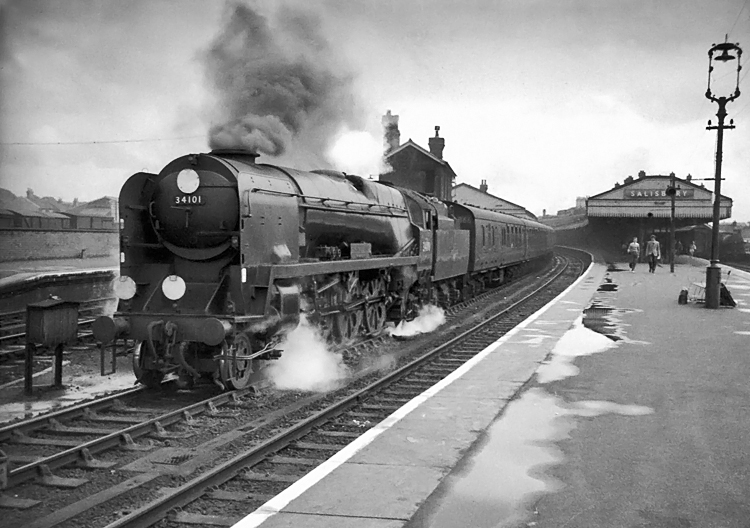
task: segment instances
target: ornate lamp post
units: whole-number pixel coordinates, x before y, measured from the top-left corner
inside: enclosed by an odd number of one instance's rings
[[[712,241],[711,260],[706,272],[705,307],[714,309],[719,308],[721,272],[719,265],[719,229],[721,202],[721,174],[723,139],[723,129],[734,129],[733,119],[728,127],[723,124],[726,116],[726,104],[740,96],[739,85],[741,67],[740,62],[742,51],[738,44],[728,43],[725,38],[724,43],[713,45],[708,52],[709,58],[709,64],[708,87],[705,96],[712,101],[718,103],[719,107],[717,114],[718,120],[718,126],[712,126],[709,120],[708,130],[717,130],[717,139],[715,173],[715,184],[713,210]],[[717,97],[712,91],[712,82],[722,78],[729,73],[726,68],[718,73],[714,72],[714,60],[725,66],[735,59],[737,60],[736,67],[736,81],[734,93]],[[716,52],[721,54],[714,59]]]

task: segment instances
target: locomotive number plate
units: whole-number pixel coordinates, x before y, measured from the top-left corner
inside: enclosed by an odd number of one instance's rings
[[[202,195],[181,195],[177,196],[174,196],[172,204],[176,205],[202,205],[206,204],[206,201]]]

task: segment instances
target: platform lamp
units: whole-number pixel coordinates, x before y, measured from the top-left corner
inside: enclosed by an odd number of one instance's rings
[[[718,126],[713,126],[708,122],[707,130],[717,130],[717,143],[716,147],[713,208],[712,243],[710,264],[707,268],[706,275],[705,302],[706,308],[717,309],[720,304],[720,293],[721,271],[719,264],[719,229],[721,202],[721,174],[723,139],[723,129],[734,129],[733,119],[728,126],[724,125],[724,120],[726,116],[726,104],[738,98],[740,94],[739,86],[741,65],[740,61],[742,50],[737,44],[725,42],[713,45],[708,52],[709,58],[709,64],[708,87],[705,95],[710,100],[719,104],[717,115],[718,119]],[[733,73],[734,65],[736,59],[736,80],[734,91],[731,95],[721,95],[717,97],[712,90],[712,85]]]

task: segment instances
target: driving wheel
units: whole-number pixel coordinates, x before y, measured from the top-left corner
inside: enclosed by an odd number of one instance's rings
[[[384,303],[380,302],[365,305],[365,315],[364,322],[368,333],[374,333],[380,330],[384,326],[386,319],[386,309]]]

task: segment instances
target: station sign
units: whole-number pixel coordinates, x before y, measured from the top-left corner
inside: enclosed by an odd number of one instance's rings
[[[670,199],[670,197],[667,193],[666,188],[643,188],[639,189],[628,189],[624,191],[624,199],[663,200]],[[694,198],[694,189],[678,189],[676,191],[675,198]]]

